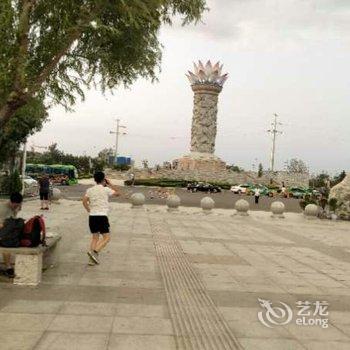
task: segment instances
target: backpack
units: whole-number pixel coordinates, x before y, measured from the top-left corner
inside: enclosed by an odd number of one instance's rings
[[[45,224],[44,220],[42,216],[34,216],[25,223],[22,235],[20,242],[20,246],[27,247],[36,247],[40,245],[38,244],[46,245],[45,241],[46,233]]]
[[[4,220],[4,222],[3,226],[0,230],[0,246],[5,247],[12,248],[21,246],[20,245],[20,241],[22,234],[24,226],[24,220],[20,218],[8,218]]]

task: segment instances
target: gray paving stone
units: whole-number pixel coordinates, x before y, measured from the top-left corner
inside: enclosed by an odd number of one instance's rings
[[[98,303],[76,302],[65,302],[59,311],[60,314],[75,315],[84,315],[107,316],[114,316],[117,308],[117,304],[109,303]]]
[[[134,304],[118,304],[116,308],[116,315],[122,317],[133,317],[135,316],[142,317],[165,318],[169,318],[169,314],[167,309],[167,305],[156,305]],[[147,322],[147,320],[144,321]]]
[[[174,334],[174,333],[170,319],[158,318],[150,318],[130,316],[128,317],[120,317],[118,316],[114,318],[113,325],[112,333],[129,334],[146,334],[153,335],[151,334],[166,335],[170,335]]]
[[[322,341],[324,342],[317,341],[313,341],[311,342],[307,342],[302,344],[308,349],[306,350],[331,350],[329,349],[338,350],[348,350],[349,348],[349,344],[348,342],[330,341]]]
[[[25,331],[38,332],[46,330],[55,316],[54,315],[42,314],[17,313],[6,313],[0,312],[0,329],[2,332],[7,331],[14,331],[12,330]]]
[[[350,311],[348,312],[336,311],[332,311],[329,316],[331,323],[333,323],[337,325],[340,324],[345,324],[350,325]]]
[[[94,333],[74,333],[50,332],[46,332],[38,344],[35,349],[38,350],[106,350],[109,336],[108,334]]]
[[[53,320],[50,325],[48,329],[49,331],[64,332],[72,332],[103,333],[110,333],[112,324],[113,317],[102,316],[80,315],[57,315]]]
[[[262,339],[256,338],[239,338],[239,340],[243,346],[245,350],[306,350],[303,346],[295,340],[287,339],[270,339],[260,338]]]
[[[34,346],[42,336],[43,332],[29,332],[15,330],[11,331],[2,329],[0,331],[0,348],[3,350],[32,350]]]
[[[173,336],[155,335],[119,335],[113,334],[110,338],[108,350],[156,350],[177,350],[175,340]]]
[[[140,349],[176,349],[171,317],[175,315],[168,310],[164,286],[154,248],[154,234],[150,221],[155,220],[164,224],[162,231],[156,233],[161,237],[171,234],[185,252],[191,268],[206,287],[205,291],[219,310],[222,318],[228,322],[233,334],[239,337],[245,349],[264,350],[332,349],[341,350],[350,348],[350,248],[349,223],[321,221],[306,222],[296,215],[287,213],[283,222],[271,221],[270,217],[261,212],[254,212],[248,220],[234,220],[224,211],[212,216],[197,216],[200,220],[193,220],[193,215],[179,212],[175,217],[151,208],[141,212],[132,211],[118,204],[112,203],[111,220],[115,233],[109,246],[101,255],[101,265],[88,267],[86,253],[89,238],[85,212],[80,203],[64,201],[48,214],[47,222],[49,231],[62,230],[63,238],[62,242],[63,250],[60,265],[43,273],[43,283],[37,288],[17,288],[9,284],[0,284],[0,348],[41,350]],[[292,325],[270,329],[257,322],[257,312],[261,310],[257,298],[270,299],[273,303],[282,301],[294,307],[297,300],[327,300],[330,305],[329,309],[330,329]],[[24,214],[31,214],[38,204],[29,202],[24,205]],[[179,288],[177,292],[180,298],[183,289]],[[14,331],[19,336],[10,338]]]
[[[343,332],[331,325],[327,328],[322,328],[318,326],[298,326],[294,324],[290,324],[285,327],[293,336],[301,341],[309,340],[321,341],[319,340],[338,341],[348,341],[350,344],[350,336],[348,336]]]
[[[238,338],[280,338],[294,338],[287,330],[282,327],[268,328],[260,323],[258,320],[254,321],[242,319],[238,320],[228,321],[229,326],[230,326],[234,333]]]
[[[64,303],[61,301],[55,301],[37,300],[39,301],[15,299],[11,301],[4,307],[0,311],[3,313],[14,313],[47,314],[56,314]]]

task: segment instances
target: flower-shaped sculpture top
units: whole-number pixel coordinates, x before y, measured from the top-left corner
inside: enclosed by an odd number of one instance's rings
[[[221,87],[223,86],[228,77],[227,73],[222,75],[222,71],[223,65],[220,65],[220,62],[217,62],[214,66],[209,59],[205,66],[200,60],[198,64],[194,63],[194,72],[188,71],[187,77],[192,85],[199,84],[208,84],[217,85]]]

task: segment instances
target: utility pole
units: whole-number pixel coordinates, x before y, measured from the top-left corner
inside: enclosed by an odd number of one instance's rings
[[[277,121],[278,116],[275,112],[273,122],[271,123],[272,129],[270,129],[269,128],[268,133],[272,134],[272,145],[270,163],[270,171],[273,172],[274,170],[275,160],[276,142],[277,134],[282,134],[282,132],[277,129],[278,125],[282,125],[282,123],[278,122]]]
[[[115,162],[117,161],[118,151],[119,135],[123,134],[123,135],[127,134],[124,132],[120,132],[120,129],[124,128],[125,129],[127,127],[120,124],[120,119],[115,120],[117,121],[116,131],[110,131],[110,134],[114,134],[116,135],[115,144]]]

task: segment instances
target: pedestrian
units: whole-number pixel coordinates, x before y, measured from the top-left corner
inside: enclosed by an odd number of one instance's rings
[[[48,176],[48,175],[45,174],[38,180],[39,184],[39,192],[41,204],[41,210],[49,210],[49,200],[50,184],[50,180]]]
[[[91,234],[92,234],[91,239],[90,249],[87,253],[89,257],[89,265],[99,264],[99,252],[107,245],[111,238],[110,233],[110,226],[108,218],[109,204],[109,196],[119,196],[120,194],[118,188],[105,178],[105,173],[99,171],[94,174],[94,178],[96,185],[88,189],[83,199],[83,205],[89,214],[89,226]]]
[[[53,192],[54,180],[52,176],[49,176],[49,202],[50,206],[52,202]]]
[[[282,184],[281,193],[283,198],[286,198],[287,196],[287,190],[285,186],[283,185]]]
[[[255,202],[255,204],[258,204],[259,202],[260,192],[259,188],[256,188],[254,192]]]
[[[134,186],[135,182],[135,174],[134,173],[130,173],[130,176],[131,186]]]
[[[18,213],[22,207],[23,197],[19,192],[15,192],[10,195],[10,198],[8,202],[0,202],[0,231],[4,227],[4,223],[6,219],[12,218],[16,218]],[[14,270],[11,265],[11,253],[3,253],[3,259],[5,266],[5,274],[9,277],[14,277]],[[1,245],[1,239],[0,241],[0,247]]]

